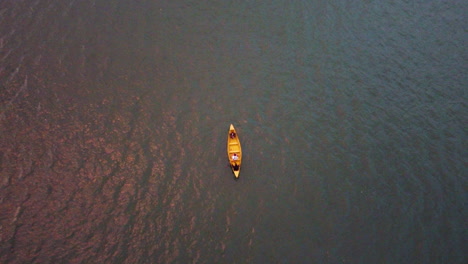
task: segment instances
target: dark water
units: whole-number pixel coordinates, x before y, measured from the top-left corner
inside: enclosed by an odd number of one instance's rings
[[[467,263],[467,95],[467,1],[442,1],[296,1],[103,1],[1,0],[0,11],[0,263]],[[235,181],[226,161],[225,144],[230,122],[237,127],[245,156],[239,180]]]

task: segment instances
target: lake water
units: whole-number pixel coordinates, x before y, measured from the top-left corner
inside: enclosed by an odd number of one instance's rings
[[[364,1],[357,3],[346,1],[189,1],[1,0],[0,9],[0,263],[468,263],[467,120],[467,1]],[[243,161],[239,180],[235,180],[227,162],[226,141],[230,123],[236,126],[243,149]]]

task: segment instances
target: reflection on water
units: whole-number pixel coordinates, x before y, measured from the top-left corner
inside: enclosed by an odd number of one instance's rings
[[[462,19],[467,9],[465,2],[412,4],[398,2],[387,5],[379,3],[352,4],[311,2],[255,4],[224,4],[139,1],[134,3],[83,1],[4,1],[0,3],[0,263],[224,263],[465,263],[468,256],[464,252],[467,182],[464,176],[464,88],[466,72]],[[225,156],[226,131],[232,122],[241,135],[245,157],[239,181],[234,181]]]

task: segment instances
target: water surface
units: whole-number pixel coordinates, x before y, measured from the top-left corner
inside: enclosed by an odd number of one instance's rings
[[[383,3],[372,1],[350,4],[339,1],[284,1],[228,3],[213,1],[101,1],[3,0],[0,7],[0,263],[466,263],[467,224],[466,133],[467,40],[465,15],[468,11],[466,1],[428,1]],[[235,181],[226,161],[225,144],[229,124],[235,124],[245,153],[239,181]]]

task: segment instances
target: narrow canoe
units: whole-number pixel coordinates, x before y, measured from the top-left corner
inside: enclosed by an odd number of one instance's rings
[[[237,133],[233,125],[231,123],[230,128],[228,134],[227,147],[227,151],[228,157],[230,164],[230,166],[236,178],[240,177],[239,176],[242,159],[242,153],[240,141]]]

